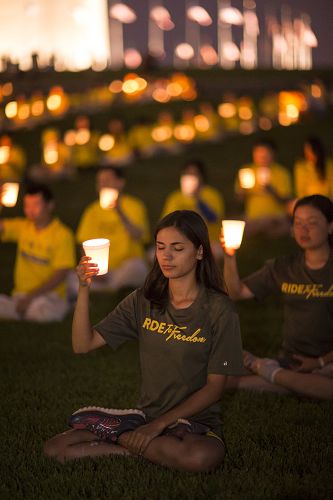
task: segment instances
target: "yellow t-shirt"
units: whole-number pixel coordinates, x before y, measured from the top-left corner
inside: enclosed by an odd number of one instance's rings
[[[255,219],[267,216],[281,216],[287,214],[286,203],[277,201],[274,196],[265,190],[265,188],[256,182],[253,188],[244,190],[245,200],[245,214],[248,219]],[[270,178],[269,183],[281,197],[287,198],[292,196],[291,177],[287,169],[279,164],[275,163],[270,168]],[[253,164],[243,166],[242,168],[250,168],[254,171],[256,180],[258,176],[257,174],[258,168]],[[236,185],[236,191],[240,190],[239,189],[238,179]]]
[[[14,275],[14,293],[20,292],[25,293],[29,293],[47,282],[56,270],[73,268],[75,264],[75,254],[74,237],[73,232],[58,219],[53,219],[50,224],[41,230],[37,230],[32,222],[24,218],[15,218],[11,219],[3,219],[3,226],[2,241],[13,241],[18,243]],[[64,281],[53,290],[65,299],[66,292],[66,284]]]
[[[204,219],[207,225],[210,239],[212,241],[218,240],[220,235],[221,221],[224,215],[224,200],[218,191],[210,186],[203,186],[200,192],[200,199],[216,214],[216,222],[208,222],[198,205],[198,202],[196,198],[192,196],[186,196],[179,190],[172,192],[167,198],[165,202],[161,217],[162,217],[176,210],[192,210],[200,214]]]
[[[296,162],[294,170],[295,193],[297,198],[300,198],[314,194],[320,194],[331,198],[333,195],[333,162],[330,158],[326,163],[325,167],[326,173],[326,179],[320,179],[313,164],[304,160],[300,160]]]
[[[76,239],[80,243],[88,239],[101,238],[107,238],[110,240],[109,263],[109,268],[114,269],[120,266],[126,260],[130,258],[144,256],[144,244],[149,242],[150,237],[148,220],[145,206],[141,201],[134,197],[127,195],[122,195],[120,199],[121,209],[129,220],[135,225],[142,229],[143,233],[141,240],[134,240],[128,232],[119,215],[115,209],[102,209],[98,200],[90,204],[85,210],[82,215],[76,235]]]
[[[84,144],[76,144],[70,148],[71,162],[74,167],[81,168],[83,169],[87,167],[97,167],[99,162],[98,145],[99,135],[93,131],[88,142]]]
[[[21,180],[23,176],[26,165],[26,158],[23,149],[17,146],[12,146],[10,150],[10,154],[7,162],[3,164],[0,164],[0,180]]]

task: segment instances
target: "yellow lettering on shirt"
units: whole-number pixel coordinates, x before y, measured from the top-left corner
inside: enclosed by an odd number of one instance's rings
[[[323,284],[305,284],[291,283],[283,282],[281,286],[281,292],[285,294],[290,295],[304,296],[306,300],[310,298],[326,298],[333,297],[333,283],[327,290],[323,290]]]
[[[172,324],[167,324],[164,322],[159,322],[148,317],[146,317],[142,325],[145,330],[153,332],[164,335],[166,342],[173,340],[184,342],[197,343],[202,343],[206,342],[206,338],[199,335],[201,331],[199,327],[196,331],[189,335],[184,334],[184,331],[187,330],[187,326],[180,327],[180,326]]]

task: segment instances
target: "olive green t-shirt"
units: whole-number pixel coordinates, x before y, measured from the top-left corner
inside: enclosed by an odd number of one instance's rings
[[[141,374],[141,395],[138,407],[144,411],[148,417],[155,418],[181,403],[207,383],[207,374],[236,375],[243,374],[242,350],[239,320],[233,304],[226,295],[202,287],[197,298],[192,305],[184,309],[175,309],[170,303],[163,312],[145,298],[142,289],[138,289],[125,298],[109,315],[94,327],[114,350],[126,340],[137,339],[139,343]],[[219,414],[220,410],[218,403],[190,418],[216,429],[220,424]]]
[[[262,299],[271,294],[282,295],[284,306],[283,342],[284,353],[288,359],[293,353],[313,357],[321,356],[333,350],[333,251],[331,250],[327,263],[320,269],[314,270],[307,267],[304,261],[304,254],[300,253],[290,256],[285,256],[267,261],[263,267],[243,281],[258,299]]]

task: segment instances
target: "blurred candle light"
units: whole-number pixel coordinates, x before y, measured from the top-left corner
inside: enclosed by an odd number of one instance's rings
[[[254,187],[255,183],[255,175],[253,169],[249,168],[243,168],[241,169],[240,169],[238,174],[240,186],[245,189],[250,189]]]
[[[115,141],[114,137],[110,134],[103,134],[100,138],[98,144],[99,149],[104,152],[111,150],[114,147]]]
[[[194,128],[190,125],[176,125],[174,129],[174,137],[178,140],[182,142],[190,142],[193,140],[195,136],[195,132]]]
[[[114,207],[119,195],[119,191],[113,188],[109,188],[105,187],[107,188],[102,188],[99,193],[99,200],[101,208],[105,209],[109,209],[114,208]]]
[[[5,107],[5,114],[7,118],[11,119],[15,117],[16,117],[18,110],[18,105],[17,101],[11,101],[7,103]]]
[[[192,46],[190,44],[186,43],[182,43],[178,45],[177,44],[175,51],[175,53],[179,59],[186,61],[188,61],[193,58],[194,54],[194,50]]]
[[[83,248],[86,256],[91,257],[91,263],[94,263],[98,265],[99,270],[97,275],[105,275],[108,271],[108,266],[109,254],[110,240],[103,238],[98,238],[96,239],[87,240],[83,242]]]
[[[218,56],[216,51],[213,46],[206,44],[207,45],[203,45],[200,49],[200,54],[203,61],[207,66],[212,66],[217,64],[218,62]]]
[[[157,142],[163,142],[169,140],[172,136],[172,129],[170,126],[166,125],[160,125],[162,126],[158,126],[154,127],[151,134],[154,141]]]
[[[236,8],[232,7],[224,7],[226,8],[221,8],[219,11],[219,20],[225,23],[233,25],[242,25],[243,23],[243,16],[241,12]]]
[[[19,184],[17,183],[4,183],[1,188],[1,201],[3,206],[8,207],[14,207],[16,204],[18,196],[19,188]]]
[[[192,21],[197,23],[202,26],[208,26],[212,24],[212,19],[207,10],[200,6],[193,6],[188,8],[187,13],[187,17]]]
[[[137,49],[131,48],[125,50],[124,55],[124,61],[125,65],[129,68],[134,69],[138,67],[142,64],[142,57],[140,53]]]
[[[58,150],[56,145],[52,144],[48,145],[48,143],[44,148],[43,152],[44,160],[47,165],[52,165],[56,163],[57,163],[59,156]]]
[[[241,245],[245,225],[245,221],[239,220],[222,220],[223,235],[224,239],[226,248],[234,249],[238,249]]]

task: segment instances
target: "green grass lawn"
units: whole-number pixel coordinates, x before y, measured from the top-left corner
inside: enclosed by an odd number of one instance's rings
[[[67,418],[77,408],[89,404],[113,407],[134,407],[139,391],[139,377],[137,347],[131,342],[115,352],[106,347],[85,355],[74,355],[70,347],[71,316],[61,323],[43,325],[0,321],[0,351],[1,363],[0,392],[1,402],[0,425],[1,467],[0,499],[132,499],[241,499],[312,500],[333,498],[332,403],[307,400],[294,396],[279,396],[270,394],[226,393],[221,403],[221,411],[229,452],[224,467],[211,474],[195,474],[174,472],[136,458],[121,458],[87,459],[62,466],[42,456],[42,444],[46,439],[67,428]],[[139,163],[129,171],[128,190],[142,197],[147,204],[152,225],[157,221],[166,194],[177,185],[178,166],[186,156],[202,157],[208,164],[211,183],[218,187],[225,196],[228,215],[239,213],[240,208],[233,199],[232,187],[234,175],[239,164],[247,160],[251,139],[234,137],[219,145],[199,146],[177,158],[162,157]],[[263,305],[252,301],[238,305],[244,346],[264,356],[275,353],[280,343],[281,309],[276,301],[267,300]],[[71,183],[54,184],[60,217],[70,226],[75,227],[82,209],[94,196],[93,176],[88,174]],[[243,243],[239,256],[241,275],[253,270],[266,259],[293,249],[293,243],[287,238],[274,242],[260,238]],[[281,148],[281,159],[290,167],[303,137],[315,127],[312,123],[272,132]],[[1,271],[0,292],[8,292],[12,285],[12,270],[15,246],[3,243],[0,247]],[[122,297],[125,292],[114,295],[104,294],[92,297],[91,312],[93,322],[104,316]],[[332,132],[331,120],[318,122],[315,130],[327,141]],[[20,205],[16,211],[3,210],[2,216],[19,214]]]

